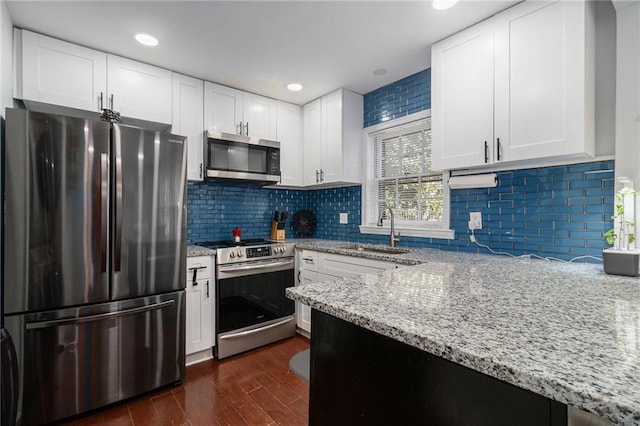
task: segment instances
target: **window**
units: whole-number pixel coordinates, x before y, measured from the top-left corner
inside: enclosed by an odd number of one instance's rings
[[[396,228],[404,235],[440,238],[453,238],[453,232],[449,231],[448,208],[449,191],[446,185],[446,176],[441,173],[431,172],[431,121],[428,113],[420,113],[406,118],[400,123],[396,120],[366,129],[366,151],[365,184],[363,190],[363,224],[360,231],[367,233],[389,233],[389,221],[384,221],[385,227],[376,227],[380,211],[386,206],[393,208]]]

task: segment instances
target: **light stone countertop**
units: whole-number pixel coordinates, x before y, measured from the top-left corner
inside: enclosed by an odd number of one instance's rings
[[[196,245],[187,245],[187,257],[204,256],[211,256],[216,254],[216,250]]]
[[[416,266],[355,277],[315,283],[288,289],[287,296],[319,310],[491,376],[561,402],[593,413],[617,424],[640,424],[640,279],[606,275],[599,264],[571,264],[531,259],[514,259],[502,256],[417,249],[403,255],[365,254],[338,248],[348,242],[307,239],[295,241],[296,247],[404,263],[420,263]]]

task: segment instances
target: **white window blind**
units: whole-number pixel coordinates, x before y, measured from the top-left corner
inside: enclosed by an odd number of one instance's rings
[[[380,131],[371,135],[368,145],[367,159],[366,220],[368,224],[376,224],[381,208],[388,206],[394,210],[396,224],[401,226],[418,227],[442,227],[444,202],[443,193],[443,178],[441,173],[432,173],[431,168],[431,127],[430,118],[428,118]]]

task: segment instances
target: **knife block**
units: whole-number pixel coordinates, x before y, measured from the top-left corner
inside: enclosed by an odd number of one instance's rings
[[[285,229],[278,229],[278,222],[272,221],[270,240],[285,240]]]

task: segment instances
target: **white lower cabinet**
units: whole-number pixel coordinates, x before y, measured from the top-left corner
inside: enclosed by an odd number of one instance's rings
[[[304,285],[316,282],[331,280],[338,278],[349,277],[371,273],[376,273],[391,269],[396,269],[402,266],[393,262],[363,258],[354,256],[340,255],[309,250],[296,250],[297,262],[299,266],[298,281],[295,285]],[[311,307],[296,301],[297,324],[298,328],[309,334],[311,333]]]
[[[186,341],[185,345],[186,363],[190,364],[212,358],[213,354],[212,349],[214,345],[214,332],[215,328],[214,319],[215,281],[213,263],[213,257],[208,256],[187,257],[186,302]]]

